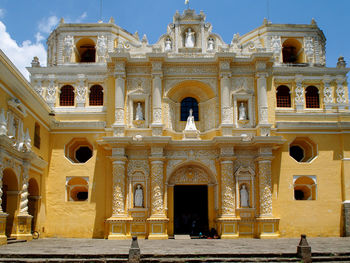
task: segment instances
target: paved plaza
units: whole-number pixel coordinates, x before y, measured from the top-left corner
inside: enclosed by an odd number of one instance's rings
[[[281,238],[271,240],[249,239],[223,240],[206,240],[202,239],[182,240],[139,240],[139,244],[142,254],[205,254],[247,254],[282,253],[295,253],[300,239],[287,239]],[[56,238],[49,238],[35,240],[28,242],[5,245],[0,247],[0,254],[43,254],[72,255],[76,254],[85,255],[91,255],[96,254],[103,255],[128,254],[131,242],[131,240],[118,240],[90,239]],[[350,253],[350,237],[342,238],[307,238],[313,253]]]

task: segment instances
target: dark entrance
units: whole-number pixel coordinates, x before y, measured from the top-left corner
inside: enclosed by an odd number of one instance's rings
[[[207,185],[180,185],[174,187],[174,234],[183,234],[198,235],[199,232],[204,233],[208,232],[208,189]]]

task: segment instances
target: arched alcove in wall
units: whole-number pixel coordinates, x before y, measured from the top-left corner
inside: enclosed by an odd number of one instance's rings
[[[185,80],[187,81],[178,82],[171,86],[166,88],[165,94],[164,94],[167,99],[169,106],[168,123],[167,127],[177,132],[181,132],[185,129],[186,121],[184,117],[181,118],[181,103],[184,99],[189,98],[195,100],[198,104],[198,121],[196,121],[196,128],[202,132],[208,130],[215,128],[216,116],[216,93],[213,87],[206,83],[196,80]]]
[[[34,178],[30,178],[28,184],[28,194],[29,192],[28,201],[28,213],[32,216],[33,216],[32,220],[31,229],[33,232],[36,228],[37,217],[39,208],[40,193],[39,186],[36,179]]]
[[[6,221],[6,236],[9,237],[15,232],[14,225],[13,226],[15,216],[19,207],[19,203],[20,197],[19,199],[20,190],[16,174],[11,168],[6,168],[3,172],[3,178],[2,193],[3,191],[2,200],[2,208],[4,212],[8,214]]]

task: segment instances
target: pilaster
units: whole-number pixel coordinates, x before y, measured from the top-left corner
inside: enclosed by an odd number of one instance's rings
[[[323,99],[325,110],[328,111],[332,109],[333,105],[333,89],[330,84],[331,80],[330,76],[326,75],[323,80],[324,86],[323,92],[324,94],[324,99]]]
[[[267,89],[267,80],[268,74],[269,73],[265,72],[266,68],[266,63],[264,62],[257,62],[256,68],[258,72],[256,73],[257,83],[258,108],[258,125],[259,131],[258,131],[260,136],[268,136],[270,135],[271,125],[268,120],[268,110]]]
[[[345,93],[345,89],[344,85],[343,85],[346,80],[344,77],[345,76],[338,75],[336,78],[337,87],[336,90],[337,97],[336,100],[338,107],[338,111],[344,111],[346,106],[347,106],[347,99]]]
[[[114,74],[115,80],[115,121],[113,125],[113,129],[114,135],[119,137],[124,136],[125,128],[126,127],[125,122],[125,112],[124,108],[125,100],[125,62],[123,61],[120,61],[116,62]]]

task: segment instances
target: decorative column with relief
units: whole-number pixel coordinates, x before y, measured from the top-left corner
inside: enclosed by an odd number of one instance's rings
[[[8,215],[8,214],[3,211],[2,208],[2,200],[3,194],[2,190],[3,184],[3,173],[4,169],[3,162],[3,158],[1,158],[0,161],[0,245],[7,244],[6,227],[6,219]]]
[[[22,178],[22,188],[20,196],[20,211],[16,218],[15,217],[16,225],[16,232],[13,236],[20,240],[32,240],[31,228],[32,216],[28,214],[28,194],[29,196],[28,189],[29,173],[30,163],[26,161],[23,165]]]
[[[148,239],[168,239],[167,228],[167,224],[169,220],[166,216],[165,211],[165,204],[164,199],[165,195],[164,190],[164,176],[163,178],[164,170],[164,166],[163,147],[152,147],[151,152],[152,154],[150,158],[151,170],[151,185],[150,183],[151,191],[151,216],[147,219],[149,226],[149,234]]]
[[[112,148],[112,178],[113,182],[112,187],[112,216],[107,219],[109,226],[109,232],[108,239],[127,239],[131,238],[129,228],[129,223],[133,219],[129,217],[126,208],[126,175],[125,177],[126,169],[126,163],[127,159],[125,156],[125,148]]]
[[[224,239],[234,238],[238,237],[238,220],[235,214],[235,187],[233,171],[233,162],[235,158],[233,155],[234,154],[233,147],[223,147],[219,150],[221,151],[220,157],[221,175],[221,214],[217,221],[220,223],[219,228],[219,233],[221,234],[221,238]]]
[[[345,92],[344,81],[345,83],[346,78],[343,77],[345,76],[338,75],[336,78],[337,87],[336,90],[337,97],[336,102],[337,102],[338,110],[341,111],[345,110],[345,109],[347,105],[347,100]]]
[[[151,123],[152,131],[152,135],[155,136],[161,136],[162,134],[163,127],[162,120],[162,104],[161,100],[162,92],[162,62],[156,61],[158,62],[152,62],[152,78],[153,76],[152,85],[152,125]]]
[[[258,120],[259,118],[258,124],[260,136],[270,136],[271,124],[269,124],[268,117],[268,110],[267,89],[267,80],[268,74],[264,71],[266,71],[266,63],[264,62],[257,62],[256,68],[257,70],[258,71],[256,75],[257,79],[257,85],[258,107]]]
[[[273,217],[272,206],[272,171],[271,167],[273,156],[271,147],[261,147],[259,150],[259,156],[256,160],[258,167],[259,193],[259,217],[256,219],[259,225],[258,229],[260,238],[274,238],[279,236],[279,219]]]
[[[331,80],[330,76],[326,75],[325,75],[323,80],[324,86],[323,92],[324,94],[324,98],[323,100],[326,111],[332,110],[333,104],[333,89],[330,84]]]
[[[230,61],[221,61],[220,64],[220,74],[221,80],[220,78],[221,100],[221,124],[222,132],[223,136],[232,136],[233,122],[233,109],[231,103],[230,94],[231,84],[231,80]]]
[[[115,78],[115,121],[113,125],[113,132],[114,136],[118,136],[119,137],[124,136],[125,127],[125,112],[124,108],[125,100],[125,62],[123,61],[117,61],[115,66],[115,70],[114,74]]]

